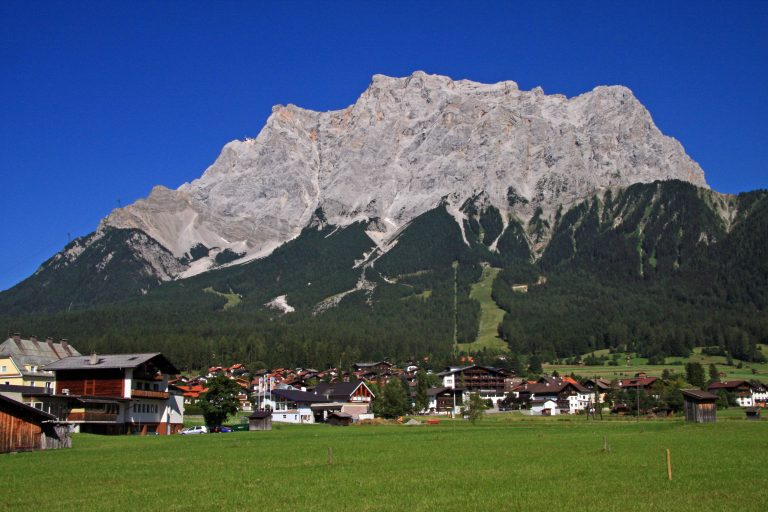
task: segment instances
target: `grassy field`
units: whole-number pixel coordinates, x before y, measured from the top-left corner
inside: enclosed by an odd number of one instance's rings
[[[206,287],[203,291],[217,295],[222,297],[227,300],[223,307],[225,310],[236,306],[242,301],[241,297],[233,292],[228,293],[224,293],[214,290],[213,287]]]
[[[556,370],[562,375],[573,373],[587,377],[597,376],[608,379],[617,379],[630,377],[639,372],[645,372],[651,376],[660,376],[664,369],[677,373],[685,373],[684,365],[688,362],[698,362],[705,366],[705,372],[711,363],[715,363],[719,371],[727,374],[722,380],[734,380],[741,379],[745,380],[756,379],[768,382],[768,364],[746,362],[742,363],[742,368],[725,365],[726,358],[722,356],[709,356],[701,354],[701,348],[695,348],[693,353],[689,358],[671,357],[666,358],[666,364],[660,365],[648,365],[646,359],[637,357],[631,357],[627,365],[625,354],[621,355],[618,366],[608,366],[556,365],[546,364],[542,366],[547,373]],[[607,349],[593,352],[598,356],[609,353]]]
[[[485,348],[501,351],[508,351],[508,344],[498,336],[498,327],[503,319],[505,312],[496,304],[491,295],[493,282],[500,271],[499,268],[485,267],[481,279],[471,287],[470,297],[480,302],[480,316],[478,338],[472,343],[458,344],[458,350],[467,352],[478,351]]]
[[[768,433],[768,421],[723,420],[713,425],[688,425],[678,420],[588,422],[581,417],[529,418],[513,414],[497,414],[473,426],[463,422],[433,426],[280,426],[272,431],[195,436],[149,437],[76,435],[73,449],[0,456],[0,511],[37,510],[123,510],[149,507],[165,511],[282,509],[287,510],[435,511],[466,510],[737,511],[766,510],[768,491],[764,483],[768,451],[761,448]],[[672,449],[673,481],[666,480],[665,448]],[[334,463],[328,466],[328,448],[333,447]],[[602,450],[604,436],[610,447],[609,453]]]

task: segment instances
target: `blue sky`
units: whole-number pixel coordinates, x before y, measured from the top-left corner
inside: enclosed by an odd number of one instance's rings
[[[601,84],[625,84],[644,103],[663,132],[680,140],[690,155],[701,164],[711,188],[725,193],[768,187],[765,121],[768,117],[768,2],[395,2],[63,2],[5,1],[0,3],[0,190],[3,200],[0,246],[0,290],[14,285],[67,243],[68,238],[90,233],[113,208],[147,195],[156,183],[174,188],[201,175],[227,141],[258,134],[274,104],[292,103],[316,110],[340,109],[354,102],[376,73],[402,77],[416,70],[485,82],[513,79],[525,90],[541,85],[547,93],[579,94]]]

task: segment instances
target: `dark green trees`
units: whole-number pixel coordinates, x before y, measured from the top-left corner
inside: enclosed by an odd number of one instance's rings
[[[203,412],[204,419],[206,424],[209,428],[219,426],[224,422],[229,415],[237,414],[239,403],[237,396],[243,389],[234,381],[222,375],[219,375],[208,382],[208,391],[201,398],[199,402],[200,407]]]
[[[382,392],[381,401],[377,408],[380,415],[386,418],[391,419],[406,415],[411,411],[411,405],[407,390],[404,383],[396,377],[388,381],[384,386]]]
[[[692,385],[703,389],[706,383],[705,374],[703,366],[699,363],[695,362],[688,362],[685,367],[685,375],[686,381]]]

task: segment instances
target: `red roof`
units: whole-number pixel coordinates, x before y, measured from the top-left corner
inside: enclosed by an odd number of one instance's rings
[[[646,377],[644,378],[639,378],[623,379],[619,381],[619,386],[622,387],[643,387],[643,388],[651,386],[658,379],[655,377]]]

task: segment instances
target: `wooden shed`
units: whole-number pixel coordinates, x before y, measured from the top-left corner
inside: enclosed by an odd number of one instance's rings
[[[716,404],[718,396],[710,392],[696,389],[681,390],[684,398],[684,406],[686,421],[690,422],[705,423],[716,423]]]
[[[54,416],[0,394],[0,453],[65,448],[71,447],[71,440],[68,424],[61,422]]]
[[[335,426],[348,426],[352,424],[353,420],[352,415],[342,412],[333,412],[328,415],[327,420],[327,424]]]
[[[267,410],[255,410],[249,417],[249,431],[270,431],[272,428],[272,412]]]

